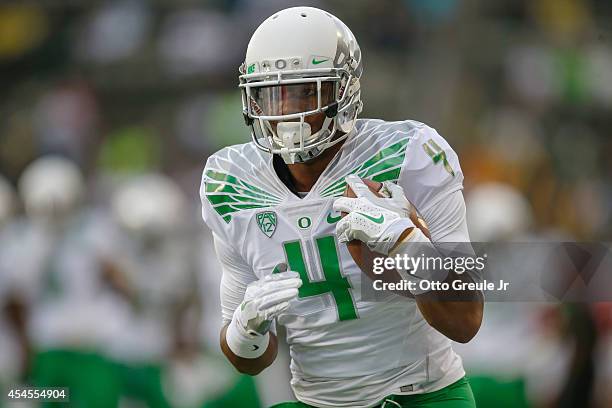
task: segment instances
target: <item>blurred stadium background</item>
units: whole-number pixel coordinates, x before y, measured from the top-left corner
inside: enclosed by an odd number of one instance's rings
[[[30,0],[0,4],[0,382],[3,391],[17,384],[71,387],[71,407],[256,407],[291,398],[286,350],[266,374],[254,379],[238,375],[220,355],[217,338],[220,323],[218,299],[219,272],[208,233],[199,217],[198,181],[207,156],[222,146],[250,140],[240,113],[237,71],[252,32],[267,15],[291,5],[312,5],[333,12],[352,28],[361,45],[365,64],[363,81],[365,108],[363,116],[390,120],[415,119],[433,125],[459,153],[465,175],[465,189],[472,240],[509,240],[528,236],[608,242],[612,234],[612,2],[603,0],[379,0],[375,1],[179,0],[119,0],[115,1]],[[488,305],[482,331],[472,343],[458,348],[464,358],[480,407],[612,407],[612,309],[609,304],[564,305],[544,304]],[[13,406],[2,394],[0,408]]]

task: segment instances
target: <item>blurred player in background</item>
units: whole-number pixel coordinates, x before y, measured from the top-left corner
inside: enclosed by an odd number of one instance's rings
[[[115,377],[112,363],[108,359],[105,347],[125,326],[127,307],[106,284],[100,259],[111,259],[115,238],[109,232],[110,226],[96,210],[85,207],[86,189],[80,169],[69,159],[50,155],[33,162],[24,172],[19,181],[19,190],[27,217],[15,226],[20,228],[12,235],[13,241],[11,259],[23,282],[31,293],[28,305],[28,335],[33,353],[29,380],[36,386],[70,387],[74,403],[95,407],[114,406],[118,403],[120,386]]]
[[[529,351],[536,349],[541,339],[537,330],[540,325],[537,313],[539,309],[528,304],[489,302],[485,310],[485,317],[477,339],[470,343],[456,345],[456,349],[463,357],[478,407],[526,407],[530,405],[527,387],[526,367],[533,358]],[[510,186],[502,183],[483,183],[468,192],[466,196],[467,218],[471,237],[474,242],[496,243],[524,238],[531,228],[533,216],[528,202]],[[505,253],[500,259],[512,259],[512,254]],[[558,348],[551,345],[551,349],[559,352]],[[558,378],[559,366],[554,370]],[[510,264],[503,270],[512,270]],[[500,343],[505,343],[501,353]],[[495,249],[490,247],[487,254]],[[514,319],[520,315],[523,319]]]
[[[243,399],[250,401],[247,407],[259,407],[257,394],[252,380],[245,376],[238,376],[216,357],[199,353],[199,290],[195,273],[199,241],[185,232],[185,199],[182,192],[171,179],[157,174],[122,178],[111,197],[109,209],[85,206],[85,189],[80,171],[72,161],[58,157],[44,157],[30,165],[21,177],[19,186],[27,217],[13,223],[4,231],[8,234],[3,242],[2,288],[13,296],[3,293],[2,299],[8,299],[15,333],[13,347],[22,345],[16,356],[24,355],[24,361],[18,370],[29,377],[21,379],[37,386],[69,387],[71,403],[89,407],[145,406],[153,408],[174,407],[187,408],[235,406]]]
[[[292,387],[299,402],[278,405],[290,407],[366,407],[381,406],[474,407],[474,400],[458,355],[451,349],[451,339],[466,343],[476,334],[482,318],[482,303],[479,292],[468,291],[466,301],[435,302],[426,289],[411,291],[417,302],[366,301],[359,293],[363,274],[348,252],[345,242],[357,239],[367,243],[369,249],[385,256],[403,252],[398,243],[433,244],[408,218],[412,201],[429,226],[433,241],[469,242],[462,191],[463,176],[455,152],[435,130],[417,121],[389,122],[357,118],[362,108],[360,82],[363,66],[361,51],[351,31],[337,18],[317,8],[299,7],[283,10],[266,19],[252,35],[240,76],[244,118],[252,133],[253,142],[225,148],[208,158],[201,187],[204,220],[213,231],[217,254],[222,265],[221,302],[225,326],[221,333],[221,347],[231,363],[240,371],[254,376],[273,363],[277,353],[274,321],[286,327],[291,356]],[[383,198],[375,199],[359,177],[384,182]],[[340,198],[348,182],[359,198]],[[412,279],[452,279],[454,272],[441,276],[424,275]],[[349,213],[342,220],[339,212]]]
[[[590,407],[594,399],[594,355],[598,336],[595,327],[594,316],[587,304],[545,304],[526,301],[522,301],[492,301],[487,304],[485,317],[477,339],[471,343],[456,345],[456,349],[463,356],[478,407],[487,408],[514,408],[540,406]],[[502,261],[503,265],[496,262],[499,271],[513,271],[513,284],[521,285],[521,278],[533,272],[515,268],[522,263],[517,258],[536,255],[538,259],[532,259],[530,264],[545,268],[551,268],[551,276],[558,276],[561,271],[548,258],[546,242],[572,240],[552,231],[546,235],[534,233],[533,223],[534,217],[530,203],[512,186],[504,183],[491,182],[480,184],[468,192],[466,199],[468,225],[474,242],[487,243],[487,252],[491,259]],[[530,253],[522,248],[529,243],[542,246],[543,250]]]
[[[188,211],[186,198],[175,182],[159,173],[133,177],[121,184],[113,195],[111,202],[113,218],[127,238],[121,249],[117,251],[114,274],[131,306],[129,327],[114,340],[111,352],[118,365],[124,396],[147,402],[149,407],[168,406],[184,408],[239,406],[259,408],[257,393],[251,378],[237,375],[217,357],[201,349],[199,329],[201,305],[197,276],[198,271],[197,252],[202,250],[198,236],[194,236],[186,218]]]

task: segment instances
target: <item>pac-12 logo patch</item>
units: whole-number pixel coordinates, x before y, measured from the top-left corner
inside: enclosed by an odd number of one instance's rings
[[[277,216],[275,212],[271,211],[260,212],[260,213],[256,214],[256,220],[258,225],[261,230],[266,236],[271,237],[274,233],[276,229],[277,223]]]

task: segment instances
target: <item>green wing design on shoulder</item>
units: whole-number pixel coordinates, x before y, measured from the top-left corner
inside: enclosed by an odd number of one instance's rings
[[[232,214],[241,210],[260,208],[264,208],[277,205],[283,200],[280,197],[246,182],[230,174],[223,172],[208,169],[205,173],[205,194],[207,199],[211,204],[214,209],[223,219],[227,223],[231,222]]]
[[[345,177],[350,174],[356,174],[362,178],[368,178],[378,182],[387,181],[395,181],[399,178],[406,151],[406,146],[411,137],[405,137],[379,151],[370,157],[360,165],[348,172],[339,179],[336,180],[322,190],[321,195],[323,197],[341,196],[346,187]]]

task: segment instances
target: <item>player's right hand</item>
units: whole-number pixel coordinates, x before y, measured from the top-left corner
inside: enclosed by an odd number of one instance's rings
[[[370,250],[386,255],[390,252],[391,248],[396,244],[406,229],[415,227],[408,217],[401,217],[395,212],[372,203],[368,198],[362,197],[358,198],[340,197],[333,202],[333,209],[340,212],[349,213],[336,224],[336,232],[339,242],[346,243],[356,239],[365,243]]]
[[[263,334],[267,331],[272,320],[287,309],[291,300],[297,298],[298,294],[298,288],[303,284],[297,272],[289,271],[269,275],[248,285],[245,294],[244,300],[234,313],[234,317],[249,334]]]
[[[363,180],[354,173],[346,177],[346,182],[357,198],[365,198],[372,203],[380,207],[382,207],[395,213],[401,217],[410,217],[413,206],[406,197],[402,187],[392,182],[388,181],[381,182],[381,187],[376,193],[371,190],[369,186],[365,184]]]

